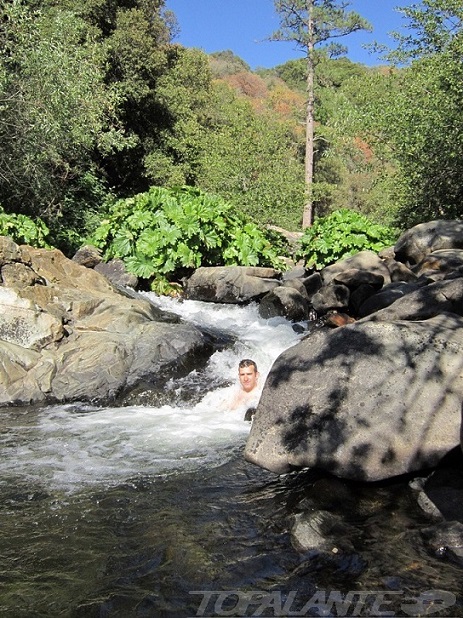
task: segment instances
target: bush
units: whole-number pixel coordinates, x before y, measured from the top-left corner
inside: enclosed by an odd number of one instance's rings
[[[339,209],[325,217],[317,218],[312,227],[306,229],[301,240],[301,245],[297,255],[297,259],[304,259],[308,265],[312,265],[319,269],[364,250],[378,251],[395,243],[399,233],[396,230],[374,223],[365,216],[355,211],[347,209]]]
[[[221,198],[187,187],[169,189],[153,186],[149,191],[130,198],[119,200],[110,208],[109,215],[95,231],[89,241],[104,251],[104,259],[119,258],[123,260],[129,272],[149,281],[152,289],[166,291],[165,282],[181,278],[200,266],[240,265],[253,266],[261,265],[282,268],[283,264],[272,245],[266,232]]]
[[[0,205],[0,236],[10,236],[17,244],[25,244],[36,247],[50,247],[47,241],[49,230],[45,223],[39,218],[34,220],[27,216],[22,214],[7,214]]]

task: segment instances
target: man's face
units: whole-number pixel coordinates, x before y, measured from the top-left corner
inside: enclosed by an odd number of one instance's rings
[[[257,385],[258,374],[252,364],[251,366],[239,368],[239,380],[242,387],[245,392],[249,392],[253,390]]]

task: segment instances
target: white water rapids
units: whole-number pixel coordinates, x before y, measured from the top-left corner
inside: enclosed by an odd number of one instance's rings
[[[280,353],[297,342],[299,338],[288,321],[280,318],[265,320],[259,317],[256,306],[217,305],[192,301],[178,301],[149,294],[150,299],[160,308],[179,315],[187,321],[237,338],[232,346],[214,353],[198,378],[196,370],[186,377],[170,380],[166,387],[176,404],[157,407],[137,405],[122,407],[97,407],[77,404],[57,405],[19,413],[13,408],[0,420],[0,473],[3,478],[29,480],[51,488],[72,491],[87,486],[108,486],[142,476],[154,476],[220,465],[232,456],[236,448],[242,448],[251,425],[243,420],[245,410],[230,411],[222,407],[237,386],[222,386],[237,379],[237,369],[240,358],[252,358],[258,364],[261,388],[274,361]],[[196,384],[204,394],[197,403],[182,402],[178,395],[188,382]]]

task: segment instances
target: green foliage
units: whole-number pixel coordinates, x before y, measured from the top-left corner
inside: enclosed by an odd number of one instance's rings
[[[170,68],[157,80],[155,94],[157,99],[168,112],[168,123],[158,128],[156,142],[146,143],[146,154],[144,158],[145,174],[151,185],[173,186],[196,183],[204,146],[204,134],[208,119],[208,108],[211,102],[211,77],[208,64],[207,56],[199,50],[176,47],[169,54]]]
[[[214,97],[211,101],[209,129],[205,136],[201,164],[197,177],[197,184],[205,191],[219,194],[261,224],[271,224],[290,229],[299,229],[304,196],[304,170],[298,143],[289,125],[269,113],[255,113],[249,101],[238,98],[231,88],[224,84],[217,84],[214,89]]]
[[[367,217],[356,212],[346,209],[340,209],[325,217],[317,218],[312,226],[306,229],[301,240],[301,247],[297,257],[303,260],[319,269],[364,250],[378,251],[396,242],[397,234],[393,229],[377,224],[372,223]]]
[[[383,74],[372,75],[361,84],[357,82],[352,85],[352,91],[356,91],[350,111],[346,105],[340,105],[339,109],[346,122],[361,133],[384,164],[382,178],[383,204],[392,203],[395,223],[402,227],[409,227],[421,222],[438,218],[460,218],[463,198],[463,185],[461,181],[462,158],[460,145],[463,138],[463,66],[461,62],[462,42],[460,54],[448,51],[415,61],[408,67]]]
[[[403,71],[398,79],[398,96],[391,100],[389,113],[394,113],[394,127],[389,126],[384,111],[381,117],[383,130],[393,147],[401,172],[400,184],[402,191],[398,214],[401,225],[410,226],[425,220],[440,218],[460,218],[463,198],[463,186],[461,178],[462,158],[460,145],[463,138],[463,67],[460,54],[456,55],[451,52],[443,52],[432,57],[417,61]]]
[[[382,192],[384,211],[393,214],[395,224],[403,228],[410,227],[418,223],[439,218],[460,218],[463,196],[461,143],[463,138],[463,65],[461,61],[463,50],[463,6],[460,0],[424,0],[400,11],[408,21],[408,34],[395,36],[400,46],[387,57],[399,63],[411,63],[404,68],[372,73],[364,80],[354,80],[350,88],[350,105],[339,104],[339,119],[344,117],[344,126],[351,133],[356,130],[369,144],[378,159],[384,162],[384,167],[376,185]]]
[[[40,247],[45,248],[50,246],[47,241],[49,231],[45,223],[39,217],[34,221],[28,216],[20,214],[7,214],[0,205],[0,236],[9,236],[18,244],[26,244],[35,247]]]
[[[128,270],[142,279],[155,282],[156,290],[167,280],[178,279],[199,266],[237,265],[254,266],[261,265],[282,268],[282,263],[263,230],[221,198],[188,187],[168,189],[153,186],[149,191],[130,198],[117,201],[110,209],[109,215],[96,230],[89,241],[103,250],[105,259],[118,258],[123,260]]]
[[[69,254],[75,251],[111,200],[147,191],[150,186],[192,186],[219,196],[260,223],[299,229],[306,195],[311,197],[317,215],[325,215],[341,207],[359,211],[378,222],[410,226],[426,219],[460,217],[463,197],[461,142],[463,138],[463,9],[460,0],[424,0],[400,11],[410,23],[410,36],[399,37],[398,61],[417,59],[404,69],[369,68],[329,55],[328,41],[369,26],[360,16],[347,10],[348,2],[320,0],[273,1],[281,17],[281,28],[273,38],[288,38],[308,50],[307,8],[314,7],[314,106],[313,175],[308,192],[304,175],[306,100],[308,57],[292,61],[273,69],[262,69],[259,81],[242,60],[229,51],[207,54],[170,43],[175,23],[162,0],[18,0],[0,3],[0,143],[0,194],[5,213],[19,213],[44,220],[49,230],[48,241]],[[165,232],[166,241],[175,249],[163,265],[194,264],[199,251],[183,240],[183,235],[197,233],[193,219],[190,228],[185,224],[181,238],[175,239],[176,230]],[[237,230],[230,248],[208,246],[205,259],[250,259],[256,254],[252,244],[245,244]],[[122,232],[113,245],[123,250],[139,241]],[[299,30],[290,19],[291,9],[300,9]],[[246,99],[225,83],[243,86]],[[150,273],[150,261],[139,268]]]
[[[251,70],[250,66],[242,59],[234,54],[231,50],[227,50],[223,51],[215,52],[209,55],[212,74],[216,78],[243,72],[250,72]]]
[[[4,43],[8,50],[0,59],[4,79],[0,82],[0,190],[3,205],[8,212],[20,212],[36,218],[39,214],[50,228],[56,228],[58,223],[71,227],[77,205],[73,197],[82,194],[85,176],[97,174],[97,163],[91,157],[97,153],[106,155],[130,144],[116,120],[116,111],[120,98],[116,90],[105,83],[106,52],[99,43],[93,29],[71,11],[50,7],[35,11],[30,9],[24,2],[5,3],[0,12],[1,22],[7,26],[3,31]]]
[[[398,44],[397,49],[390,51],[387,57],[390,61],[400,64],[408,61],[413,58],[425,57],[448,51],[456,44],[460,46],[463,21],[463,7],[460,0],[422,0],[419,4],[414,3],[399,10],[408,21],[408,33],[396,32],[391,33]]]

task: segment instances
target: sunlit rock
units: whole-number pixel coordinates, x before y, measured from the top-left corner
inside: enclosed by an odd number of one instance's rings
[[[319,468],[346,479],[375,481],[433,466],[460,441],[460,419],[463,394],[463,317],[449,314],[418,322],[376,322],[365,320],[333,330],[319,329],[282,354],[274,364],[268,377],[256,412],[245,452],[247,460],[274,472],[284,473],[300,467]]]
[[[0,286],[0,340],[16,344],[26,349],[40,349],[50,343],[59,341],[64,333],[61,321],[52,315],[42,311],[31,301],[20,297],[15,290]]]
[[[153,378],[164,368],[179,362],[185,357],[195,353],[205,346],[205,338],[197,328],[164,314],[147,299],[139,295],[119,292],[104,276],[65,257],[60,251],[19,247],[9,239],[0,241],[0,267],[6,274],[0,287],[0,405],[48,401],[97,400],[112,399],[141,380]],[[11,274],[26,271],[32,275],[18,282]]]
[[[399,261],[412,266],[417,264],[432,252],[442,249],[463,249],[463,221],[457,220],[437,220],[418,224],[404,232],[398,240],[394,247],[395,257]]]
[[[188,299],[221,303],[243,303],[257,300],[280,285],[279,279],[280,273],[272,268],[232,266],[234,267],[199,267],[186,282],[186,294]]]

